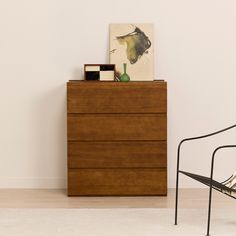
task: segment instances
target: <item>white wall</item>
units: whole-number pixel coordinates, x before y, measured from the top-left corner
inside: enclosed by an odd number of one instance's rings
[[[236,123],[236,110],[234,105],[236,98],[236,30],[235,26],[236,18],[236,2],[232,0],[148,0],[144,1],[132,0],[111,1],[107,0],[92,1],[68,0],[7,0],[0,3],[0,135],[0,188],[18,187],[22,188],[35,187],[49,188],[66,187],[66,81],[70,79],[80,79],[82,75],[82,67],[84,63],[108,63],[108,23],[129,22],[149,22],[155,24],[156,42],[156,78],[165,79],[168,83],[168,147],[169,187],[174,187],[177,143],[184,137],[196,135],[215,130]],[[196,149],[191,145],[186,145],[183,151],[184,157],[183,161],[184,169],[194,169],[198,172],[208,174],[210,162],[207,154],[210,154],[209,144],[214,144],[215,140],[208,140],[205,145],[201,142],[196,142]],[[236,160],[231,159],[230,166],[224,160],[221,165],[217,165],[218,170],[223,170],[222,178],[226,175],[225,170],[233,171],[236,166]],[[236,131],[229,134],[232,141],[223,136],[216,142],[227,143],[235,143]],[[181,178],[182,187],[199,187],[192,180]],[[235,155],[236,151],[227,151],[231,156]],[[221,154],[218,159],[223,158]]]

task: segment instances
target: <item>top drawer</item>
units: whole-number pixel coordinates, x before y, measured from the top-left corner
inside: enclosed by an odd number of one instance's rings
[[[144,82],[130,82],[126,83],[118,82],[108,82],[82,81],[78,81],[74,82],[67,82],[67,109],[68,113],[167,113],[167,101],[166,82],[162,81]]]

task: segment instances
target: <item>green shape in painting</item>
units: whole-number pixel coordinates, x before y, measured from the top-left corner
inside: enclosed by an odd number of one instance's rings
[[[123,64],[124,72],[120,77],[120,81],[123,82],[129,82],[130,80],[130,76],[126,73],[127,65],[126,63]]]

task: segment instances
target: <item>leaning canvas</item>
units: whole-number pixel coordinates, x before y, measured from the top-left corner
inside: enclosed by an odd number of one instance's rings
[[[154,47],[153,24],[110,24],[110,63],[116,65],[116,70],[119,76],[124,73],[123,64],[126,63],[127,67],[126,71],[129,76],[131,81],[154,81]]]

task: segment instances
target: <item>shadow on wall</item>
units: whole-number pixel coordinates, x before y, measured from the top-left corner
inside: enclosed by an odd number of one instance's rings
[[[102,62],[101,60],[97,61],[94,61],[94,56],[90,61],[86,61],[83,63],[88,64],[109,64],[110,58],[110,51],[109,47],[110,39],[109,31],[107,32],[107,36],[106,40],[107,39],[106,43],[107,47],[106,48],[106,52],[104,53],[105,55],[104,54],[105,62],[103,58]],[[84,65],[80,65],[82,66],[73,69],[72,76],[72,80],[84,80]]]
[[[84,78],[84,68],[82,67],[78,67],[74,69],[72,73],[72,80],[83,80]]]
[[[34,101],[34,129],[32,133],[33,135],[34,156],[35,159],[33,173],[37,173],[37,176],[42,180],[41,187],[58,188],[66,188],[66,178],[67,156],[66,113],[66,83],[64,83],[59,86],[51,88],[46,91],[39,93],[39,95]]]

